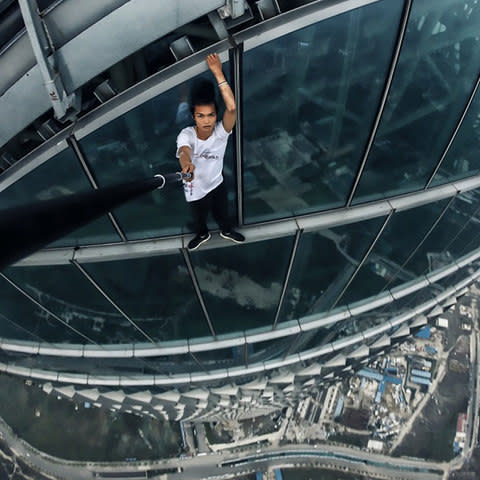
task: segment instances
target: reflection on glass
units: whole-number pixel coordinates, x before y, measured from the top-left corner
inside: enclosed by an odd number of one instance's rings
[[[283,358],[291,353],[290,349],[295,340],[296,336],[288,336],[281,338],[247,344],[247,363],[250,365],[255,363],[274,359]]]
[[[451,242],[444,249],[448,249],[455,258],[465,255],[480,247],[480,190],[476,190],[467,192],[458,197],[459,202],[458,214],[464,216],[466,222],[461,228],[457,230],[455,235]]]
[[[329,337],[326,337],[330,331],[330,327],[325,328],[321,328],[313,330],[301,332],[294,340],[292,339],[290,347],[287,355],[290,355],[312,349],[316,347],[322,346]]]
[[[0,337],[7,339],[15,339],[25,341],[41,342],[41,338],[33,334],[21,325],[16,323],[4,314],[0,312]]]
[[[217,334],[240,331],[273,324],[274,319],[293,244],[293,237],[286,237],[273,240],[251,243],[245,245],[192,252],[191,257],[200,288],[204,297],[209,314]]]
[[[470,275],[467,268],[463,268],[441,279],[435,281],[435,282],[432,286],[437,295],[441,293],[445,290],[450,288],[454,286]]]
[[[480,151],[480,89],[478,89],[466,115],[457,134],[432,182],[432,185],[437,185],[479,174],[480,164],[478,152]]]
[[[50,159],[23,177],[5,190],[0,193],[0,204],[2,209],[31,204],[37,201],[47,200],[78,192],[92,190],[91,186],[71,149],[66,149]],[[89,244],[115,242],[120,240],[111,223],[107,217],[102,217],[73,232],[67,236],[51,244],[51,247],[84,245]]]
[[[480,20],[480,12],[475,0],[414,0],[399,60],[380,125],[354,200],[358,203],[421,189],[425,186],[452,134],[470,96],[477,78],[480,59],[480,44],[478,35]]]
[[[77,268],[71,265],[52,265],[50,266],[26,267],[13,267],[8,269],[3,273],[12,280],[36,300],[74,328],[94,341],[101,344],[116,343],[126,343],[138,341],[145,341],[145,337],[138,332],[98,291]]]
[[[147,357],[139,359],[144,364],[144,371],[150,374],[168,375],[189,373],[200,368],[199,367],[190,354],[178,354],[176,355],[171,355],[154,358]]]
[[[391,317],[385,312],[380,309],[377,309],[364,314],[358,315],[339,324],[332,326],[329,341],[332,342],[339,340],[346,337],[352,336],[358,333],[374,327],[383,325]],[[358,344],[357,346],[354,348],[358,348]]]
[[[117,305],[151,338],[156,341],[163,341],[188,338],[199,336],[206,336],[210,334],[204,315],[201,309],[188,272],[181,254],[145,258],[86,264],[82,265],[85,269]]]
[[[72,361],[69,357],[44,355],[25,356],[17,355],[15,358],[15,365],[38,369],[65,373],[66,374],[80,374],[109,375],[113,376],[120,375],[125,378],[135,375],[144,374],[154,374],[155,372],[150,371],[142,359],[134,358],[82,358],[81,361]]]
[[[61,323],[22,294],[1,276],[0,278],[0,337],[4,337],[8,339],[27,340],[49,342],[76,343],[86,343],[85,339]]]
[[[422,275],[451,264],[459,257],[453,249],[446,248],[451,242],[458,231],[462,229],[469,219],[469,216],[465,214],[466,203],[465,200],[465,194],[459,194],[453,201],[438,223],[405,266],[403,271],[416,276]],[[467,192],[467,197],[469,196],[469,192]]]
[[[130,181],[136,179],[148,178],[160,173],[169,173],[181,170],[176,155],[176,137],[183,127],[194,124],[187,104],[190,85],[199,78],[213,79],[210,73],[204,73],[190,81],[180,85],[139,106],[95,131],[79,142],[100,186]],[[177,234],[192,231],[189,207],[184,197],[182,183],[177,183],[145,195],[122,206],[114,211],[118,221],[129,240]],[[231,201],[230,214],[234,215],[235,209],[233,200],[236,196],[234,185],[233,139],[231,138],[224,159],[224,177],[228,188]],[[218,118],[223,116],[223,104],[220,100]],[[225,63],[223,69],[228,79],[229,64]]]
[[[398,299],[391,303],[385,306],[385,311],[389,313],[389,318],[391,318],[402,313],[413,309],[417,307],[422,303],[432,300],[437,293],[439,292],[428,287],[424,287]],[[397,288],[407,287],[411,284],[415,283],[415,280],[406,284],[402,284]],[[394,292],[399,290],[393,289]]]
[[[385,218],[377,218],[371,220],[325,230],[303,234],[299,243],[289,283],[280,316],[280,321],[289,320],[302,317],[306,315],[328,311],[342,291],[378,232]]]
[[[245,365],[245,345],[238,346],[199,352],[193,352],[192,354],[196,361],[198,362],[192,370],[202,370],[207,372],[213,370],[224,368],[228,368]]]
[[[243,79],[244,187],[245,219],[247,223],[306,213],[344,205],[364,150],[384,85],[402,8],[402,2],[388,0],[375,3],[332,18],[274,40],[245,53],[243,60]]]
[[[367,297],[373,296],[379,293],[382,289],[412,280],[417,277],[409,272],[402,271],[401,267],[422,240],[428,231],[433,225],[448,203],[448,200],[443,200],[412,209],[398,212],[391,217],[380,237],[373,248],[365,262],[341,298],[339,304],[343,305],[355,302]]]

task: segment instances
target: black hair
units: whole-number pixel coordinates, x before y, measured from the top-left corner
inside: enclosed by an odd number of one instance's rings
[[[194,116],[195,107],[199,105],[208,105],[213,104],[216,112],[218,110],[215,93],[215,89],[214,85],[211,81],[205,80],[199,80],[194,83],[191,89],[190,94],[190,98],[189,102],[191,115]]]

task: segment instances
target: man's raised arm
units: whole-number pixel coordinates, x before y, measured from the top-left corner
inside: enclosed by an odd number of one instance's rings
[[[223,73],[221,61],[220,60],[218,54],[214,53],[207,56],[207,63],[217,82],[218,87],[220,91],[226,107],[222,122],[225,130],[229,133],[231,132],[235,124],[236,118],[236,104],[234,95]]]

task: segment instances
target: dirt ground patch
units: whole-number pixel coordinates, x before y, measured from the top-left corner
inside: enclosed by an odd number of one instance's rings
[[[442,381],[425,406],[422,413],[409,434],[405,438],[400,446],[395,449],[393,456],[411,456],[441,461],[448,461],[453,458],[453,442],[455,435],[458,414],[466,412],[469,393],[469,376],[470,366],[468,357],[469,345],[469,339],[465,336],[460,336],[457,341],[447,360],[447,371]]]

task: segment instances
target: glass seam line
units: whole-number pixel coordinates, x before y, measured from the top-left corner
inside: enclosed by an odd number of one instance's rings
[[[43,310],[50,315],[56,320],[66,327],[71,330],[78,335],[83,338],[91,344],[99,345],[87,336],[71,326],[66,322],[50,310],[35,299],[18,285],[7,277],[5,274],[0,272],[0,276],[5,280],[13,287],[28,299]]]
[[[294,234],[299,226],[306,232],[369,219],[387,215],[393,209],[397,210],[396,199],[400,200],[402,210],[407,210],[410,204],[413,208],[454,196],[459,192],[469,191],[480,187],[480,174],[470,178],[431,188],[427,191],[423,190],[362,205],[312,214],[300,217],[293,217],[244,227],[247,237],[245,243],[249,243],[265,239],[265,235],[269,238],[275,233],[277,238]],[[70,247],[39,251],[14,264],[20,266],[32,266],[68,263],[73,256],[81,263],[87,263],[95,260],[99,257],[106,257],[110,260],[125,258],[145,257],[154,254],[170,254],[178,251],[178,245],[172,246],[172,240],[178,239],[183,240],[191,235],[181,234],[177,236],[136,241],[125,244],[100,244],[75,248]],[[205,248],[223,248],[229,246],[224,242],[213,242],[208,243]],[[285,226],[285,230],[279,235],[277,226]],[[248,231],[258,235],[248,235]],[[290,227],[295,223],[295,228]],[[264,236],[259,238],[260,233]]]
[[[87,279],[117,311],[137,330],[147,339],[153,344],[157,343],[145,332],[116,304],[90,275],[76,260],[72,259],[70,262],[76,267],[80,270],[80,271]]]
[[[441,220],[458,194],[457,195],[453,196],[449,201],[430,228],[427,231],[423,237],[417,245],[413,250],[408,256],[406,260],[402,263],[400,267],[382,289],[381,292],[388,288],[389,285],[396,279],[398,275],[413,257],[429,236]]]
[[[341,299],[367,259],[391,218],[395,210],[392,210],[385,219],[383,223],[372,242],[364,255],[362,259],[355,269],[355,270],[349,280],[340,293],[329,310],[334,309],[337,304]]]
[[[242,96],[241,79],[242,44],[235,46],[233,53],[233,63],[234,85],[235,96],[236,102],[237,116],[235,128],[235,156],[237,200],[237,221],[239,226],[243,225],[243,170],[242,172],[243,158],[242,129],[243,116],[242,113]]]
[[[405,35],[410,14],[413,0],[406,0],[404,8],[402,20],[390,68],[385,86],[370,135],[351,190],[347,201],[346,206],[350,207],[365,167],[369,155],[375,139],[385,107],[398,62]]]
[[[424,312],[465,288],[468,284],[477,280],[480,276],[480,269],[436,297],[409,311],[396,316],[388,320],[386,324],[373,327],[364,331],[361,335],[357,334],[322,346],[317,349],[301,352],[280,361],[275,360],[257,363],[247,368],[230,368],[212,371],[210,375],[201,374],[202,381],[221,379],[226,379],[274,370],[286,366],[299,363],[317,358],[328,353],[334,353],[341,349],[361,342],[401,324],[408,322],[411,318]],[[200,381],[195,378],[200,375],[195,373],[172,375],[162,378],[158,375],[150,375],[146,378],[141,376],[98,376],[87,374],[66,374],[58,372],[39,370],[7,364],[0,362],[0,372],[4,372],[32,378],[46,378],[51,379],[56,375],[56,381],[76,384],[125,386],[168,385],[190,384]],[[61,377],[67,377],[64,381]]]
[[[457,134],[460,129],[467,114],[471,104],[479,87],[480,83],[480,74],[477,79],[476,83],[465,108],[453,132],[451,137],[440,158],[435,168],[427,182],[424,189],[428,189],[430,185],[441,166],[449,150],[455,139]]]
[[[276,329],[277,324],[283,304],[284,299],[288,285],[296,254],[301,234],[302,234],[302,230],[300,228],[296,233],[288,266],[281,294],[279,300],[276,313],[275,315],[272,329]]]
[[[340,320],[334,320],[338,313],[324,314],[314,315],[315,319],[300,324],[301,331],[308,331],[338,322],[346,319],[352,317],[351,310],[356,311],[355,303],[365,304],[365,300],[372,300],[368,303],[375,306],[371,308],[364,308],[360,313],[364,313],[377,308],[375,301],[380,294],[376,295],[351,304],[346,308],[347,312]],[[265,340],[264,334],[253,334],[247,335],[246,332],[239,332],[239,335],[235,339],[226,341],[220,340],[216,342],[207,342],[204,344],[195,344],[195,351],[203,351],[211,350],[215,343],[220,344],[219,348],[226,348],[232,346],[239,346],[240,344],[253,343]],[[420,276],[413,286],[410,282],[406,287],[399,286],[389,291],[387,295],[390,299],[388,303],[392,303],[393,301],[416,292],[429,285],[429,281],[424,276]],[[444,278],[455,272],[449,272],[448,269],[451,265],[456,265],[460,268],[467,265],[480,258],[480,247],[469,254],[459,258],[453,263],[433,271],[429,275],[438,275],[437,279]],[[142,348],[134,348],[133,356],[140,358],[147,356],[159,356],[172,354],[171,347],[159,347],[148,349],[148,355],[140,355],[137,353],[142,353]],[[0,338],[1,349],[15,351],[17,343],[8,339]],[[25,350],[31,343],[31,353],[36,353],[42,346],[37,343],[29,342],[21,342],[21,348]],[[190,346],[185,343],[175,354],[181,354],[190,352]],[[284,329],[276,329],[274,338],[282,338],[290,334],[279,335],[284,330],[290,330],[289,326]],[[94,350],[88,349],[88,357],[94,358]],[[76,349],[82,352],[82,356],[84,356],[84,345]],[[54,350],[50,347],[48,355],[55,355]],[[111,348],[107,353],[116,353]],[[118,351],[123,352],[125,347],[121,347]],[[106,352],[102,349],[102,357]],[[269,336],[274,332],[268,331]],[[404,296],[402,292],[409,292]],[[385,306],[385,302],[378,306]],[[168,353],[161,353],[166,349]],[[110,355],[110,357],[116,357],[116,355]],[[241,337],[242,342],[238,343]],[[297,330],[292,334],[297,334]]]
[[[88,165],[75,137],[72,134],[67,140],[67,144],[73,149],[74,153],[90,183],[94,190],[98,190],[98,185],[89,166]],[[127,242],[127,239],[123,231],[120,227],[117,221],[112,212],[108,212],[107,215],[112,223],[114,228],[119,236],[123,242]]]
[[[213,337],[216,338],[216,334],[207,309],[196,277],[195,272],[191,263],[188,251],[184,247],[181,252],[187,267],[191,281],[192,283],[202,310],[210,331]]]

